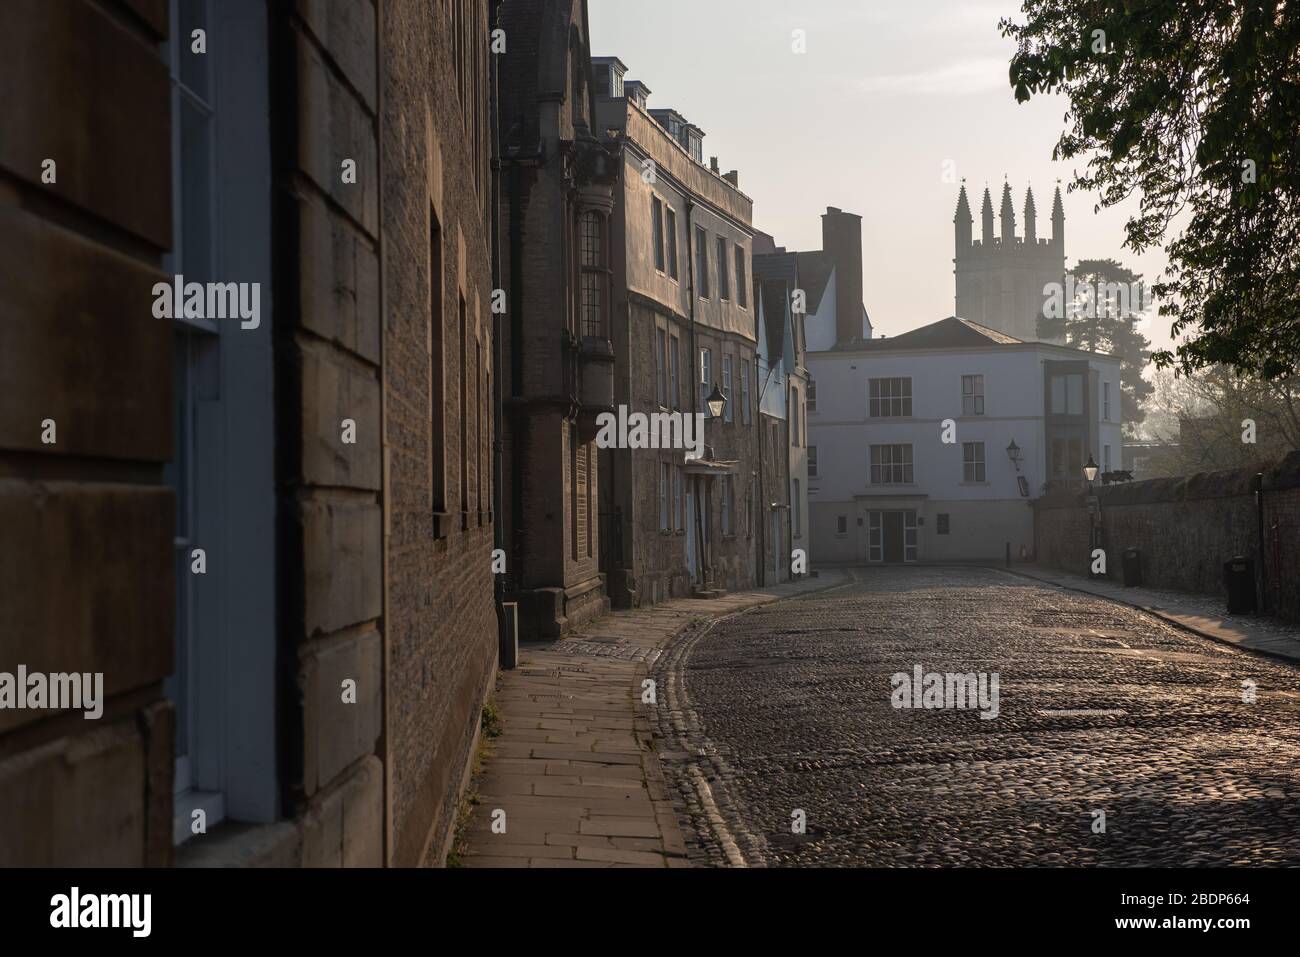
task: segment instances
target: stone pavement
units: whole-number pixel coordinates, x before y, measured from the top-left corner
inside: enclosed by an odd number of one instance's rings
[[[645,608],[613,613],[554,643],[521,645],[519,669],[500,674],[495,697],[502,725],[477,785],[478,801],[461,845],[463,865],[470,867],[687,867],[686,848],[653,746],[647,706],[641,704],[642,684],[662,647],[691,623],[722,617],[758,605],[839,586],[849,579],[843,571],[831,570],[797,582],[709,599],[676,599]],[[504,812],[504,833],[493,833],[493,819],[501,820]]]
[[[1094,580],[1088,577],[1038,565],[1016,565],[1006,570],[1042,581],[1127,604],[1202,636],[1247,650],[1300,664],[1300,628],[1268,616],[1227,614],[1225,600],[1219,597],[1140,587],[1128,587],[1103,579]]]

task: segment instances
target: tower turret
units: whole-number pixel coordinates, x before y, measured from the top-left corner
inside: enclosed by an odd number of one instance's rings
[[[1004,182],[1004,188],[1001,203],[1000,217],[1001,227],[1001,240],[1003,247],[1009,248],[1015,245],[1015,217],[1012,196],[1009,183]]]
[[[993,222],[994,219],[990,193],[986,185],[983,198],[982,211],[982,242],[985,248],[992,247],[994,234]]]
[[[1027,188],[1024,209],[1024,216],[1025,242],[1027,246],[1033,246],[1037,244],[1036,227],[1036,209],[1031,186]]]
[[[1064,237],[1064,214],[1061,193],[1059,184],[1056,188],[1051,215],[1052,229],[1052,244],[1063,249]]]
[[[958,201],[954,219],[956,252],[958,256],[969,250],[972,241],[973,219],[964,184],[960,188]]]

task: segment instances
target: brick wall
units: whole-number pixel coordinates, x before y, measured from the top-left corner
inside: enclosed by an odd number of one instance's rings
[[[301,833],[301,863],[316,865],[438,865],[444,860],[477,734],[480,711],[497,659],[492,574],[490,242],[486,221],[487,143],[468,114],[487,115],[489,91],[486,53],[456,61],[451,5],[300,0],[284,8],[274,36],[280,128],[278,194],[278,287],[293,291],[276,302],[281,435],[283,640],[294,656],[295,676],[282,710],[290,760],[284,774],[287,806]],[[464,51],[486,51],[487,2],[454,3]],[[432,216],[440,227],[441,302],[432,303]],[[347,677],[357,681],[357,704],[341,704],[340,683]],[[345,418],[356,422],[356,444],[339,441]],[[343,182],[342,162],[356,160],[356,184]],[[434,403],[442,406],[445,428],[435,444]],[[444,498],[434,502],[435,468],[441,472]],[[440,338],[430,324],[434,314],[441,318]]]
[[[20,664],[35,672],[103,672],[107,704],[100,720],[85,720],[80,712],[0,711],[0,865],[128,866],[170,863],[174,713],[162,693],[162,680],[173,670],[173,493],[162,485],[163,466],[172,456],[172,340],[157,334],[150,293],[171,240],[169,75],[155,48],[168,33],[166,3],[136,0],[117,14],[94,2],[18,0],[6,6],[6,28],[0,32],[0,95],[5,103],[0,149],[0,316],[0,579],[0,670],[11,672]],[[56,161],[56,182],[42,183],[42,162]],[[55,443],[42,443],[43,420],[55,420]]]
[[[1258,512],[1253,492],[1254,470],[1202,473],[1185,478],[1158,479],[1097,488],[1109,577],[1122,581],[1121,557],[1125,547],[1140,548],[1145,585],[1223,596],[1222,566],[1230,558],[1241,554],[1259,563]],[[1269,602],[1286,618],[1300,619],[1300,452],[1264,473],[1263,493]],[[1089,515],[1079,496],[1041,498],[1035,505],[1035,532],[1038,558],[1043,563],[1081,573],[1090,570]],[[1272,545],[1276,522],[1277,548]]]
[[[488,376],[492,374],[491,239],[485,219],[490,181],[486,135],[465,112],[488,118],[487,0],[455,0],[431,5],[396,2],[382,4],[382,98],[385,439],[388,497],[387,620],[389,628],[387,752],[391,808],[391,862],[397,865],[440,864],[445,857],[479,724],[481,707],[496,666],[497,628],[491,561],[495,515],[492,511],[492,405],[488,398]],[[443,355],[431,355],[430,212],[441,224]],[[434,469],[444,469],[447,513],[435,524],[432,509]],[[430,416],[438,402],[443,404],[445,428],[442,446],[434,444]],[[442,363],[442,395],[433,394],[432,368]],[[465,302],[465,362],[461,361],[460,301]],[[453,28],[464,30],[459,78]]]

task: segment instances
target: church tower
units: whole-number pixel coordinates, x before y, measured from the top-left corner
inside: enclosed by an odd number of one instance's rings
[[[1026,341],[1037,340],[1037,321],[1048,295],[1043,286],[1063,281],[1065,271],[1063,207],[1059,185],[1056,190],[1051,215],[1051,238],[1038,238],[1036,206],[1031,188],[1026,190],[1023,208],[1023,237],[1016,235],[1016,214],[1011,186],[1007,181],[1002,191],[999,216],[1000,235],[995,235],[993,201],[986,186],[981,208],[981,238],[973,239],[973,219],[964,182],[960,188],[955,217],[955,315]]]

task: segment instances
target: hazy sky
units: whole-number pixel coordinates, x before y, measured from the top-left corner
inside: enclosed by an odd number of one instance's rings
[[[830,205],[863,215],[864,300],[877,331],[891,336],[950,315],[954,310],[953,221],[959,184],[943,182],[944,160],[952,160],[968,188],[978,237],[980,200],[987,182],[997,213],[1004,175],[1013,186],[1018,236],[1026,184],[1034,186],[1040,238],[1050,234],[1051,195],[1059,177],[1063,186],[1067,267],[1081,258],[1115,258],[1154,281],[1166,263],[1159,249],[1137,257],[1122,248],[1124,221],[1131,206],[1094,213],[1094,196],[1064,191],[1074,164],[1052,163],[1051,151],[1063,128],[1064,99],[1039,98],[1017,105],[1006,78],[1014,44],[996,29],[1000,16],[1019,14],[1015,0],[589,0],[593,55],[616,55],[651,89],[650,106],[676,109],[705,131],[704,156],[718,156],[722,170],[738,169],[741,189],[754,200],[754,223],[789,249],[820,249],[820,215]],[[1156,345],[1168,342],[1167,330],[1159,319],[1141,325]],[[793,30],[806,30],[807,54],[791,52]]]

